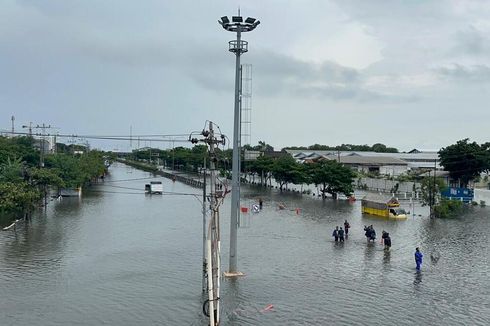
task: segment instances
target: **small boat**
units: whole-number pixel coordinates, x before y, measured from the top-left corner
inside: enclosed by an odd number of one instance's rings
[[[361,210],[363,214],[367,214],[377,216],[393,219],[406,219],[408,215],[403,208],[400,208],[400,203],[395,197],[391,197],[382,195],[374,194],[369,194],[362,198],[361,206]]]

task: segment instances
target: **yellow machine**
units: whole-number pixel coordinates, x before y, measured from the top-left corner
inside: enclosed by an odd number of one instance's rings
[[[404,209],[400,208],[400,204],[396,198],[382,195],[374,194],[367,194],[362,200],[361,205],[361,209],[363,214],[368,214],[383,217],[395,219],[407,219],[407,214]]]

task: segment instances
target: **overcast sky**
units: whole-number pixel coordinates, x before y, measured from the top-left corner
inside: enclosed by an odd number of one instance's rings
[[[235,14],[240,5],[242,15],[259,18],[262,24],[242,37],[249,42],[249,52],[242,56],[242,63],[253,64],[252,143],[263,140],[279,149],[287,145],[338,144],[346,143],[363,144],[383,143],[402,149],[438,149],[466,137],[479,142],[489,141],[490,111],[487,107],[490,99],[490,1],[423,0],[403,1],[249,0],[245,1],[149,0],[0,0],[0,128],[10,130],[10,117],[14,114],[17,130],[23,124],[50,124],[59,128],[59,133],[109,135],[129,135],[130,125],[134,134],[186,134],[194,130],[201,130],[206,120],[213,120],[231,139],[233,131],[234,79],[235,57],[228,50],[228,41],[234,39],[234,34],[224,31],[217,22],[220,16]],[[130,142],[118,143],[98,143],[106,148],[128,149]]]

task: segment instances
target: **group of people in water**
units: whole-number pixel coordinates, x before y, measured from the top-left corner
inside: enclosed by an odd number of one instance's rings
[[[332,234],[334,238],[335,242],[344,242],[345,239],[347,239],[350,225],[346,219],[344,225],[344,230],[342,227],[336,226]],[[376,238],[376,232],[372,224],[368,226],[364,226],[365,235],[368,243],[372,241],[375,242]],[[383,229],[381,240],[382,244],[384,244],[384,250],[389,251],[392,244],[390,234]],[[423,255],[419,248],[417,247],[414,255],[416,264],[416,270],[420,271],[423,259]]]
[[[335,242],[343,242],[348,239],[349,231],[351,227],[348,221],[346,219],[343,226],[336,226],[332,233]],[[371,242],[375,243],[376,237],[376,232],[373,225],[366,226],[365,224],[364,229],[365,235],[368,243]],[[391,238],[389,232],[382,230],[381,243],[384,244],[384,250],[389,251],[392,245]],[[417,271],[420,271],[422,263],[423,255],[419,248],[417,246],[415,253],[415,257],[416,267]],[[281,210],[288,208],[282,201],[278,205],[278,209]],[[258,208],[262,211],[263,203],[262,198],[259,198],[258,203],[259,203]],[[434,257],[430,256],[432,260],[437,262],[439,257]]]
[[[344,240],[348,238],[348,236],[350,225],[347,221],[348,220],[345,220],[344,225],[344,230],[342,227],[336,226],[336,227],[333,232],[332,236],[335,238],[335,242],[344,242]]]

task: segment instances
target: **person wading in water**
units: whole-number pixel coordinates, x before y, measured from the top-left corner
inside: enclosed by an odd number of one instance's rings
[[[345,237],[347,240],[348,236],[350,225],[346,219],[344,223]]]
[[[416,268],[417,271],[420,271],[423,258],[423,254],[420,251],[418,247],[417,246],[414,256],[415,256]]]
[[[344,242],[344,231],[341,226],[340,229],[338,232],[339,240],[340,242]]]
[[[334,236],[335,242],[338,242],[339,236],[339,234],[338,225],[334,230],[332,234],[333,238]]]

